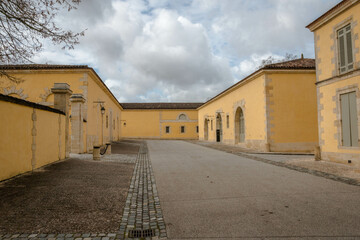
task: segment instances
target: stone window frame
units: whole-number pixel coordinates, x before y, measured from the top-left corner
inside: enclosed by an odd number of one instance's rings
[[[187,126],[183,125],[181,126],[180,127],[180,133],[182,134],[186,133],[186,127]],[[184,129],[184,131],[181,130]]]
[[[165,134],[170,134],[171,132],[171,127],[169,126],[165,126]],[[167,133],[167,129],[168,127],[169,131]]]
[[[239,141],[239,143],[243,143],[246,142],[246,115],[246,104],[245,99],[241,99],[241,100],[234,103],[233,106],[233,124],[234,122],[233,132],[234,136],[233,134],[234,144],[236,141],[236,133],[237,135],[236,128],[236,113],[238,108],[240,108],[242,111],[244,119],[244,140],[243,142]]]
[[[356,150],[360,149],[360,97],[360,92],[358,84],[354,84],[352,85],[348,85],[348,86],[336,89],[336,107],[334,111],[336,114],[336,119],[333,124],[337,127],[337,132],[334,137],[337,139],[338,145],[338,149],[347,149]],[[355,92],[356,94],[357,117],[358,127],[358,141],[359,143],[357,147],[343,146],[342,143],[342,129],[341,120],[342,122],[341,116],[341,112],[340,95],[349,93],[351,92]]]
[[[334,42],[332,47],[334,50],[334,57],[332,61],[335,65],[335,69],[333,74],[331,75],[336,76],[338,76],[346,74],[355,70],[359,68],[360,62],[358,64],[356,57],[356,53],[358,53],[360,49],[355,47],[355,42],[358,38],[358,34],[353,33],[356,25],[357,25],[357,21],[353,21],[353,16],[350,16],[344,20],[334,26],[333,29],[332,37]],[[339,51],[339,42],[337,37],[338,35],[338,31],[347,26],[348,25],[352,26],[351,27],[352,48],[353,62],[353,67],[351,70],[347,70],[343,72],[340,71],[339,64],[340,60]]]
[[[183,112],[181,113],[177,116],[177,120],[180,121],[184,121],[189,120],[189,118],[187,114]],[[185,116],[185,119],[182,119],[179,117],[184,116]]]

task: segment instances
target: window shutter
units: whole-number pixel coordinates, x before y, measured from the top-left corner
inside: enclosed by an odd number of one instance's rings
[[[340,36],[339,37],[339,47],[340,63],[339,61],[340,67],[340,72],[346,71],[345,58],[345,42],[344,35]]]
[[[349,114],[350,126],[351,142],[351,146],[356,147],[358,146],[358,127],[357,110],[356,97],[356,93],[354,92],[352,92],[348,94],[349,96]]]
[[[347,64],[348,69],[352,69],[353,67],[353,57],[352,46],[351,31],[350,31],[346,33],[346,40],[347,56]]]
[[[349,98],[348,94],[342,94],[341,96],[340,94],[341,104],[341,114],[342,134],[342,138],[343,146],[351,146],[351,141],[350,126],[350,122],[349,103]]]

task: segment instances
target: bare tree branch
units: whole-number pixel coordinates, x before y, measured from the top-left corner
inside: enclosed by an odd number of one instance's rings
[[[65,9],[68,11],[74,10],[81,0],[0,0],[0,64],[28,63],[32,63],[31,59],[33,55],[43,49],[42,41],[47,38],[57,45],[62,45],[62,49],[73,49],[75,45],[79,43],[79,37],[84,35],[84,31],[77,33],[68,30],[64,30],[55,24],[54,19],[61,9]],[[6,76],[11,80],[16,82],[16,80],[3,70],[0,70],[0,76]]]
[[[298,58],[298,56],[290,53],[286,53],[284,58],[279,60],[274,58],[273,56],[269,56],[267,59],[263,59],[260,65],[260,66],[257,67],[257,69],[263,68],[265,66],[270,64],[283,62],[293,60]]]

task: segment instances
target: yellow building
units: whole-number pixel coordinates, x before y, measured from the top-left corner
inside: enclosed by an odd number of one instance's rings
[[[307,26],[314,33],[316,60],[317,93],[319,128],[319,143],[321,151],[321,158],[325,160],[343,163],[352,163],[360,167],[360,92],[359,88],[360,84],[360,42],[359,38],[360,32],[360,0],[344,0]]]
[[[120,127],[121,112],[122,108],[120,104],[93,69],[86,66],[68,65],[1,65],[0,69],[17,78],[23,80],[18,84],[4,77],[0,79],[0,93],[6,95],[15,97],[43,105],[53,107],[54,103],[54,96],[53,91],[56,91],[56,84],[61,87],[68,88],[70,95],[70,118],[71,152],[78,153],[92,151],[93,145],[101,145],[113,140],[119,140],[121,136]]]
[[[1,111],[0,118],[0,181],[43,166],[62,159],[66,158],[66,140],[65,133],[66,117],[64,112],[45,106],[37,104],[20,99],[0,94],[0,107]]]
[[[302,59],[268,65],[258,70],[206,102],[198,108],[199,113],[199,132],[200,140],[233,144],[252,149],[263,151],[286,152],[308,152],[313,151],[318,139],[317,130],[316,90],[315,85],[315,59]]]
[[[198,139],[198,114],[196,108],[200,106],[203,103],[122,103],[123,109],[122,114],[121,127],[122,137],[127,138],[144,138],[167,139]]]

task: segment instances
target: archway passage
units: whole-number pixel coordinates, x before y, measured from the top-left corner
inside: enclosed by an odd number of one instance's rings
[[[235,114],[235,143],[244,142],[245,140],[245,130],[244,115],[242,109],[239,107],[238,107]]]
[[[207,142],[208,138],[208,119],[205,119],[204,122],[204,140],[206,140]]]
[[[222,119],[220,113],[218,113],[216,119],[216,141],[218,142],[222,142]]]

